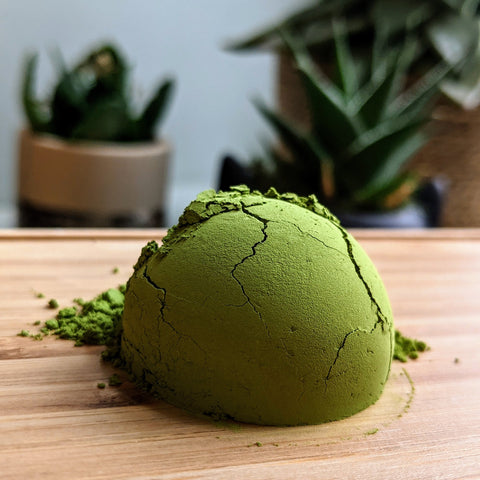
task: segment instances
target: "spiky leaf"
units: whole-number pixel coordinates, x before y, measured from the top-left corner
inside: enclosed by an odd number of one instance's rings
[[[286,41],[293,55],[303,82],[305,94],[307,98],[310,115],[314,132],[321,135],[327,148],[337,149],[351,142],[363,128],[360,121],[347,110],[347,103],[341,91],[325,76],[319,72],[305,49],[289,37],[285,36]],[[341,138],[337,133],[342,132]]]
[[[342,91],[344,92],[344,97],[347,102],[351,99],[359,87],[359,80],[357,68],[357,65],[353,57],[347,38],[347,32],[345,22],[338,20],[333,20],[333,28],[335,41],[336,63]]]
[[[26,59],[25,66],[24,80],[22,87],[22,101],[26,115],[28,119],[31,129],[36,132],[45,132],[49,130],[50,117],[50,113],[46,107],[35,98],[34,89],[36,67],[38,59],[37,55],[31,55]]]
[[[355,172],[356,191],[354,195],[355,200],[360,202],[368,199],[395,179],[406,163],[426,142],[426,134],[419,129],[420,123],[407,123],[404,125],[400,125],[397,130],[388,132],[382,137],[372,142],[360,151],[355,152],[345,168],[350,167],[351,173]]]
[[[87,111],[82,119],[76,126],[70,136],[74,139],[105,141],[131,140],[126,133],[129,123],[129,117],[127,108],[124,99],[120,97],[108,98],[102,101],[97,102],[94,106]]]
[[[161,122],[168,106],[173,92],[174,84],[174,80],[167,80],[158,87],[155,93],[144,109],[140,116],[136,121],[135,127],[137,132],[138,140],[144,140],[153,139],[155,135],[155,126]]]

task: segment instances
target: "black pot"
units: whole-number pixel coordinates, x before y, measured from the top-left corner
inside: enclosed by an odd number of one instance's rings
[[[431,227],[426,209],[421,205],[415,202],[411,202],[403,207],[394,210],[375,212],[363,211],[354,212],[350,211],[337,211],[333,208],[332,211],[339,219],[342,225],[347,228],[378,228],[382,229],[401,228],[424,228]]]

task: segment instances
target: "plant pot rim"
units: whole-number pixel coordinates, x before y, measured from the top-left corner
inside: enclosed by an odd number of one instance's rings
[[[92,150],[96,150],[96,154],[100,154],[104,152],[109,155],[113,154],[121,156],[138,155],[139,151],[143,151],[145,154],[162,152],[171,150],[171,144],[167,139],[163,138],[154,139],[150,141],[128,142],[101,141],[95,140],[79,140],[69,139],[48,133],[35,132],[28,128],[21,129],[21,136],[28,138],[31,141],[41,145],[44,148],[55,150],[65,150],[73,153],[86,154]]]

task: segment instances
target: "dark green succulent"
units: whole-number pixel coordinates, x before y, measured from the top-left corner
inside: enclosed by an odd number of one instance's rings
[[[369,45],[375,35],[385,47],[396,48],[404,43],[406,37],[414,37],[419,46],[412,64],[417,70],[430,67],[442,61],[452,66],[450,74],[441,85],[442,92],[466,108],[473,108],[480,104],[480,21],[479,0],[317,0],[311,4],[296,11],[279,22],[243,40],[230,45],[230,49],[239,50],[266,47],[278,47],[282,44],[277,32],[281,29],[301,38],[310,49],[319,51],[323,58],[327,57],[332,48],[335,36],[332,20],[339,17],[345,18],[345,27],[358,54],[365,50],[369,53]]]
[[[172,93],[174,82],[170,79],[166,80],[158,86],[152,98],[147,102],[142,111],[136,113],[131,101],[130,88],[128,76],[130,70],[122,56],[114,46],[106,45],[89,54],[70,71],[67,67],[58,51],[55,57],[59,78],[50,98],[45,101],[39,101],[34,94],[34,85],[37,61],[37,55],[30,55],[26,61],[22,92],[23,106],[31,128],[34,132],[54,134],[67,139],[124,142],[151,141],[155,136],[155,131],[165,112]]]
[[[315,193],[322,202],[329,206],[342,209],[379,209],[396,207],[407,199],[416,186],[416,177],[406,169],[407,162],[428,140],[423,126],[428,121],[433,99],[443,78],[449,73],[451,66],[443,62],[433,67],[410,86],[406,86],[407,72],[417,53],[417,44],[414,38],[407,38],[402,46],[383,51],[377,40],[372,45],[372,54],[367,64],[356,60],[350,47],[346,23],[336,22],[332,26],[335,50],[334,73],[331,78],[319,70],[302,43],[291,38],[287,41],[302,80],[310,115],[310,127],[303,129],[276,113],[261,102],[257,102],[258,109],[280,138],[282,147],[266,149],[269,162],[255,161],[257,188],[273,185],[282,191],[291,191],[304,195]]]

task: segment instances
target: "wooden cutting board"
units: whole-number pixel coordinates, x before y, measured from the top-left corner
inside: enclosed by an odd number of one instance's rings
[[[392,302],[397,328],[407,335],[425,340],[432,348],[418,360],[403,364],[395,361],[384,393],[376,405],[346,420],[317,426],[278,428],[219,422],[190,415],[138,391],[126,378],[122,386],[98,389],[97,382],[106,382],[115,369],[99,360],[102,347],[74,347],[71,342],[50,338],[39,341],[16,336],[22,328],[35,332],[34,321],[50,319],[54,313],[45,307],[49,298],[56,298],[62,306],[68,306],[75,297],[91,298],[103,290],[127,281],[142,246],[151,238],[161,239],[162,231],[0,231],[0,478],[5,479],[246,479],[480,479],[480,230],[443,230],[420,232],[353,232],[373,259],[384,280]]]

